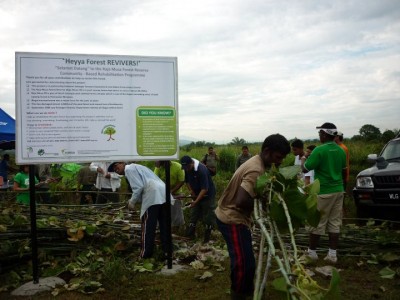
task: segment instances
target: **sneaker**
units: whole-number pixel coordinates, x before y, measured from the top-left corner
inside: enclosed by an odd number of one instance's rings
[[[304,254],[300,258],[300,262],[307,264],[310,264],[316,262],[318,259],[318,255],[315,253],[309,252],[307,249]]]
[[[336,264],[337,262],[337,256],[333,256],[328,254],[324,259],[324,261],[328,262],[329,263]]]

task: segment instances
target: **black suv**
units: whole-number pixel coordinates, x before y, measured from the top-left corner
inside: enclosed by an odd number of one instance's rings
[[[386,144],[379,155],[373,154],[368,154],[368,160],[376,163],[372,167],[362,171],[357,175],[355,188],[353,190],[353,194],[357,210],[357,216],[361,218],[376,217],[393,220],[400,220],[400,137],[398,134],[397,137]]]

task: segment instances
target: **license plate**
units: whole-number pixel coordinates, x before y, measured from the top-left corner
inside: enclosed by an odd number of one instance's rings
[[[394,200],[398,200],[399,198],[400,200],[399,195],[398,193],[389,193],[389,199]]]

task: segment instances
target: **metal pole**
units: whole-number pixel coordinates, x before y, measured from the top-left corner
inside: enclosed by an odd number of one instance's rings
[[[171,204],[170,183],[170,161],[166,161],[165,165],[166,183],[166,206],[167,212],[166,217],[167,215],[166,222],[167,244],[167,265],[168,269],[172,269],[172,243],[171,222]]]
[[[31,230],[31,237],[32,259],[33,282],[33,283],[37,284],[39,283],[38,260],[38,252],[37,233],[36,218],[35,183],[34,165],[29,165],[29,182],[30,204],[30,208]]]

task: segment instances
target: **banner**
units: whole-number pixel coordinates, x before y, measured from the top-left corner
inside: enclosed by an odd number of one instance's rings
[[[179,146],[178,129],[177,58],[169,57],[154,57],[72,54],[16,52],[16,160],[18,164],[32,164],[50,162],[84,162],[99,161],[164,160],[178,159]]]

